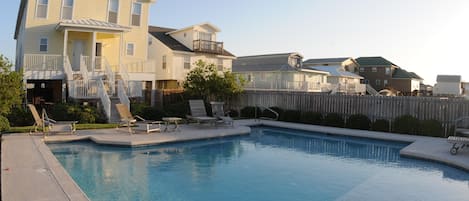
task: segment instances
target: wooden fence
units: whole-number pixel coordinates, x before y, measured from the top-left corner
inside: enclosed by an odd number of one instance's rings
[[[465,116],[469,116],[469,101],[463,98],[414,97],[407,96],[397,97],[373,96],[330,95],[326,94],[299,92],[284,92],[262,91],[246,91],[231,103],[233,108],[238,109],[248,106],[279,107],[283,109],[305,111],[319,112],[323,114],[332,113],[337,113],[342,114],[346,117],[355,114],[362,114],[366,115],[373,121],[377,119],[386,119],[391,121],[397,117],[404,115],[411,115],[420,120],[425,120],[434,119],[443,123],[446,128],[454,124],[455,119]]]

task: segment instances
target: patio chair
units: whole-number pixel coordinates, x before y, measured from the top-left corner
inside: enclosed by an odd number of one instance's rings
[[[191,115],[186,115],[187,119],[196,121],[199,124],[207,122],[213,125],[215,125],[217,118],[208,116],[206,110],[203,100],[198,99],[196,100],[189,100],[189,103]]]
[[[140,123],[137,119],[141,121],[144,124],[146,133],[148,134],[151,132],[161,132],[161,121],[157,121],[147,120],[137,115],[132,115],[127,106],[123,104],[116,104],[116,108],[119,114],[121,119],[121,123],[128,127],[128,130],[130,134],[134,133],[133,129],[132,128],[133,126]]]
[[[228,113],[224,111],[224,102],[210,102],[212,110],[212,116],[216,118],[220,121],[216,121],[218,122],[227,125],[233,126],[234,121],[233,120],[228,114]]]
[[[31,112],[35,121],[34,125],[33,123],[33,128],[31,128],[30,133],[32,135],[32,131],[37,132],[37,127],[42,127],[44,135],[48,132],[59,133],[63,132],[73,134],[76,132],[76,123],[79,121],[56,121],[48,117],[47,113],[46,112],[44,108],[42,111],[42,118],[39,114],[36,108],[33,104],[29,104],[27,105]]]

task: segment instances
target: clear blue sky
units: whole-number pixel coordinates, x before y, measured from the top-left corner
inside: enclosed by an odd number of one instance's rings
[[[211,22],[222,30],[218,38],[225,43],[226,48],[238,56],[286,52],[299,52],[307,58],[336,57],[382,56],[402,67],[421,75],[427,83],[434,84],[437,74],[461,74],[464,80],[469,81],[469,41],[469,0],[463,0],[316,0],[238,0],[234,1],[216,0],[158,0],[150,9],[150,21],[152,25],[180,28],[203,22]],[[3,28],[0,32],[0,52],[13,60],[15,52],[15,43],[13,36],[19,0],[6,0],[0,9]]]

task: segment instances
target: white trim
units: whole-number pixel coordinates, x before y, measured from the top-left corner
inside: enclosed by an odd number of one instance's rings
[[[109,22],[109,18],[109,14],[111,7],[111,1],[113,0],[108,0],[108,7],[106,13],[106,22]],[[117,11],[116,24],[119,24],[119,16],[120,6],[121,8],[119,0],[117,0],[118,8],[117,6]],[[112,22],[110,22],[110,23],[114,23]]]
[[[75,4],[75,0],[72,0],[72,5],[71,9],[72,9],[71,19],[64,19],[63,17],[63,13],[65,5],[65,1],[68,1],[66,0],[62,0],[62,4],[61,8],[60,17],[61,20],[70,20],[74,18],[74,12]]]
[[[202,23],[194,25],[180,29],[166,33],[169,34],[167,35],[183,31],[188,29],[192,29],[196,27],[196,26],[200,26],[207,25],[212,27],[215,31],[216,32],[221,32],[221,30],[219,28],[212,24],[207,22],[203,23]]]
[[[135,56],[136,47],[135,43],[131,42],[127,42],[126,45],[126,56],[131,56]],[[131,55],[128,54],[129,45],[132,45],[133,46],[132,53]]]
[[[39,1],[42,1],[40,0],[36,0],[35,11],[35,19],[48,19],[49,9],[49,4],[50,4],[49,0],[48,1],[46,9],[46,16],[45,18],[41,17],[39,17],[37,16],[38,12],[36,11],[38,11]],[[43,5],[42,3],[41,5]]]
[[[47,37],[40,37],[39,40],[39,50],[38,52],[44,53],[48,53],[49,47],[49,38]],[[46,39],[47,43],[46,44],[46,51],[41,51],[41,45],[42,45],[41,43],[42,39]]]
[[[131,7],[130,16],[129,25],[133,27],[140,27],[142,26],[143,12],[144,8],[143,10],[143,4],[140,2],[135,1],[131,1]],[[137,26],[138,25],[133,25],[132,22],[133,22],[132,20],[134,7],[134,3],[136,4],[140,4],[141,8],[140,6],[140,17],[139,21],[141,23]]]

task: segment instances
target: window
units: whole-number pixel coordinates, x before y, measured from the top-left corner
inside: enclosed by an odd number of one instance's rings
[[[372,72],[377,72],[377,67],[372,67]]]
[[[48,39],[46,38],[41,38],[40,40],[39,51],[42,52],[47,52],[48,50]]]
[[[247,75],[247,80],[248,82],[252,82],[253,80],[253,76],[250,74]]]
[[[39,18],[47,18],[48,8],[48,0],[37,0],[36,17]]]
[[[184,69],[190,69],[190,64],[191,66],[190,61],[190,56],[184,56]]]
[[[376,86],[380,86],[381,84],[381,80],[378,79],[374,82],[376,82]]]
[[[108,22],[113,23],[117,23],[118,19],[119,1],[117,0],[109,0],[108,15]]]
[[[63,0],[62,11],[62,17],[60,18],[65,19],[72,19],[73,15],[73,8],[74,0]]]
[[[167,65],[167,58],[165,54],[163,57],[162,55],[162,68],[165,69],[166,69]]]
[[[126,52],[128,56],[133,56],[134,54],[134,44],[132,43],[128,43],[127,46],[127,51]]]
[[[131,24],[134,26],[140,26],[141,15],[142,11],[142,4],[140,3],[133,3],[132,13],[131,20]]]
[[[360,72],[364,72],[366,70],[362,67],[360,67],[359,70]]]
[[[388,84],[388,80],[383,80],[383,86],[386,86]]]
[[[389,67],[386,67],[385,70],[385,74],[388,75],[390,74],[391,70]]]
[[[203,32],[198,32],[199,38],[199,40],[211,41],[212,39],[212,34]]]
[[[223,71],[223,60],[221,59],[219,59],[217,65],[217,70],[219,71]]]

